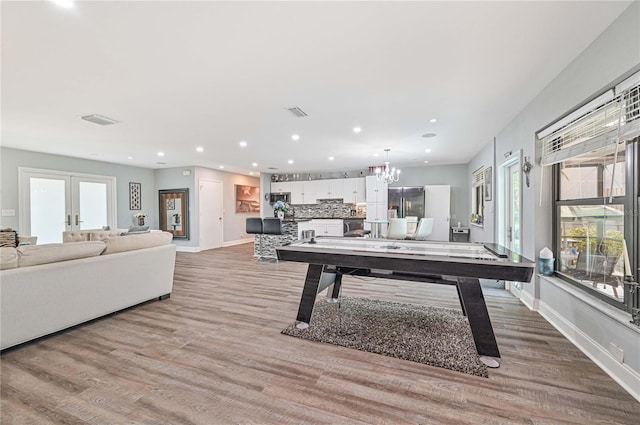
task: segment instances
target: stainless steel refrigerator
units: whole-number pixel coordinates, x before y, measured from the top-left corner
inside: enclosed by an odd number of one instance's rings
[[[419,218],[424,218],[425,198],[425,194],[424,187],[388,187],[388,201],[389,209],[393,209],[397,211],[398,218],[403,218],[409,216],[415,216]]]

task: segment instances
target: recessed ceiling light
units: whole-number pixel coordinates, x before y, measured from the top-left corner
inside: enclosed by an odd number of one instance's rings
[[[430,153],[431,151],[431,149],[427,149],[429,148],[425,149],[426,154],[427,153]]]
[[[239,142],[239,144],[241,147],[245,147],[247,146],[247,142],[243,140]]]
[[[374,153],[373,155],[374,157],[378,157],[380,155],[378,153]]]
[[[292,136],[292,140],[296,141],[299,140],[300,136],[297,134],[293,134]]]
[[[437,119],[433,118],[428,121],[431,123],[433,123],[437,122]]]
[[[254,175],[254,172],[251,172],[248,174],[253,175]]]
[[[335,160],[334,159],[333,155],[332,157],[331,155],[328,159],[331,161]]]
[[[224,169],[224,167],[225,166],[221,165],[220,164],[219,169]]]
[[[74,4],[73,0],[49,0],[53,3],[60,7],[68,9],[73,8]]]
[[[428,133],[424,134],[420,137],[427,138],[431,138],[436,136],[438,134],[434,133]]]
[[[363,130],[359,127],[357,126],[353,128],[353,132],[355,133],[359,133]]]
[[[430,161],[426,160],[424,162],[425,164],[429,162]]]
[[[164,157],[165,156],[164,152],[158,152],[157,155],[161,157]]]
[[[253,167],[257,167],[259,165],[255,162],[253,162],[252,165]]]
[[[292,160],[288,160],[288,164],[293,164],[294,161]]]
[[[133,158],[134,157],[131,156],[127,157],[127,159],[132,160]]]
[[[204,150],[204,148],[202,147],[198,147],[197,146],[196,151],[202,153]]]

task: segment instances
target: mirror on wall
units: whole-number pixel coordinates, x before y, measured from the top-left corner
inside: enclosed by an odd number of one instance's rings
[[[188,206],[188,189],[177,189],[159,190],[160,229],[172,233],[174,239],[189,239]]]

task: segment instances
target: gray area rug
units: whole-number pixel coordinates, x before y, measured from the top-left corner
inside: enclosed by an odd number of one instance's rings
[[[359,298],[342,297],[339,303],[330,303],[325,300],[318,300],[315,304],[310,327],[304,330],[297,329],[294,324],[282,331],[283,334],[314,341],[328,343],[412,361],[488,378],[487,367],[479,361],[470,328],[466,319],[461,312],[452,309],[420,306],[409,304]]]

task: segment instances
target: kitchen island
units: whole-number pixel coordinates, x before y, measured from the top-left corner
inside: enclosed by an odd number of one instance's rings
[[[286,217],[282,221],[282,235],[261,235],[262,239],[262,248],[260,248],[259,238],[256,234],[254,246],[254,256],[269,258],[276,258],[276,248],[283,246],[300,239],[303,231],[313,230],[316,237],[323,236],[342,237],[345,232],[352,230],[348,224],[345,229],[345,223],[360,222],[360,228],[362,228],[364,217],[347,217]]]
[[[302,219],[286,218],[282,220],[282,235],[256,235],[254,246],[254,256],[270,258],[276,258],[276,248],[283,246],[292,242],[298,240],[298,223],[308,221],[311,219]],[[262,238],[262,242],[260,245],[260,238]]]

